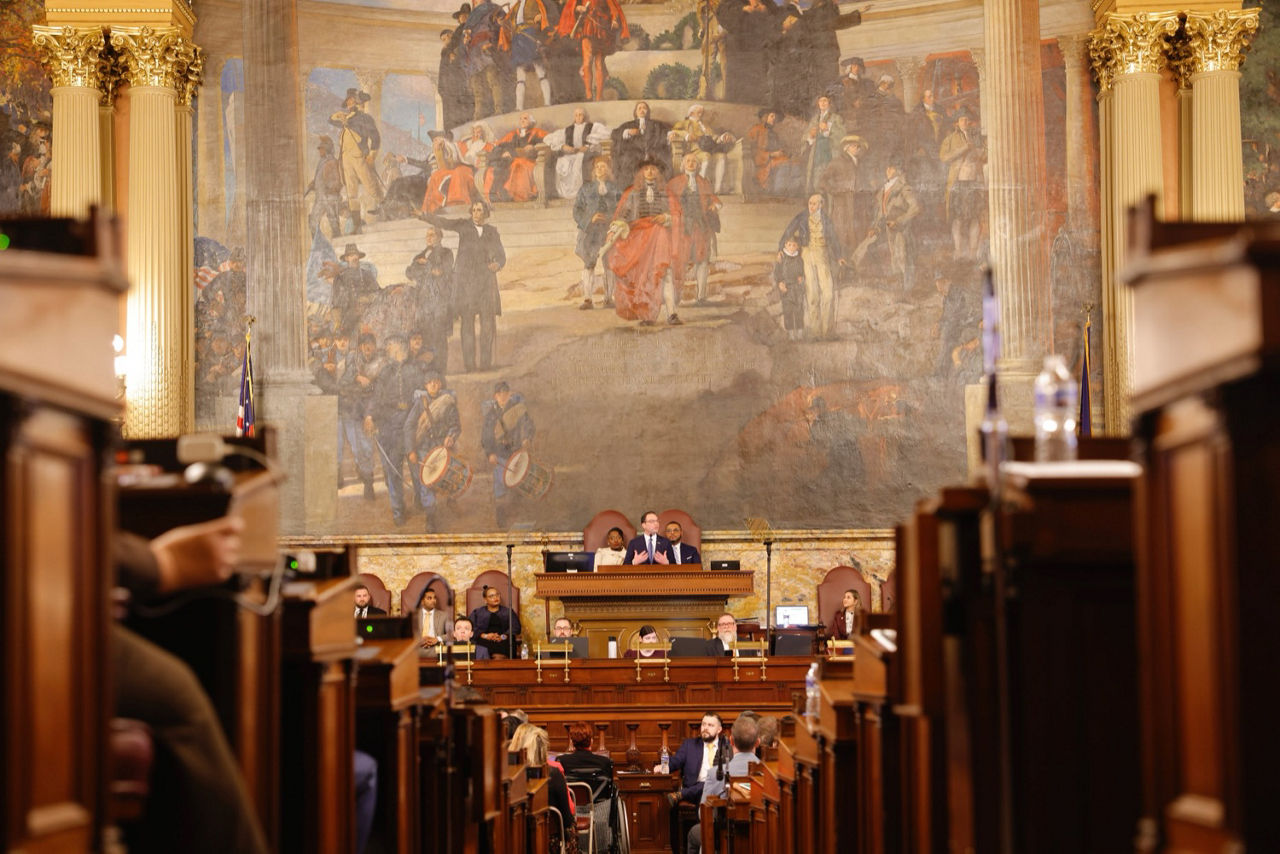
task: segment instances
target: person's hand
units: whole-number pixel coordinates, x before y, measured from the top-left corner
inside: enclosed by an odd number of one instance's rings
[[[370,385],[371,381],[367,376],[361,375],[357,375],[356,379],[358,384],[363,387],[367,387]]]
[[[437,646],[440,642],[439,638],[431,637],[426,637],[421,640],[420,645],[425,648],[431,648]]]
[[[657,216],[656,219],[659,225],[663,226],[667,226],[671,223],[672,219],[670,215],[671,214],[663,213]]]
[[[408,459],[410,463],[417,463],[417,456],[416,452],[412,451],[408,455]]]
[[[624,130],[623,135],[623,139],[630,139],[634,137],[639,133],[638,129],[629,128]]]
[[[219,584],[231,576],[239,560],[244,522],[240,518],[223,517],[211,521],[174,528],[153,539],[149,546],[156,559],[159,571],[159,591],[166,592],[193,586]]]
[[[632,560],[631,563],[634,565],[639,565],[645,563],[647,560],[647,552],[638,552]]]
[[[668,565],[670,562],[663,551],[657,550],[654,557],[656,563],[664,565]]]
[[[784,282],[779,282],[779,287],[780,291],[784,294],[788,292],[787,284]]]
[[[497,458],[495,454],[488,454],[488,462],[492,465],[497,465]]]
[[[592,216],[591,223],[604,222],[608,221],[607,215],[601,213],[597,213]]]

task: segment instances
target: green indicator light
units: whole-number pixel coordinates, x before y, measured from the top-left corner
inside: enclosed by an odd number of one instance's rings
[[[7,250],[10,246],[11,242],[10,237],[2,232],[0,232],[0,251]]]

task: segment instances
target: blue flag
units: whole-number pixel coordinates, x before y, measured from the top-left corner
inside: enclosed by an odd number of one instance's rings
[[[1081,379],[1079,386],[1080,395],[1079,404],[1078,436],[1083,437],[1091,437],[1091,409],[1089,380],[1091,363],[1090,350],[1091,326],[1091,318],[1086,318],[1083,334],[1083,357]]]
[[[251,357],[251,331],[246,329],[245,342],[245,351],[242,367],[238,409],[236,423],[236,437],[255,437],[255,423],[252,364]]]

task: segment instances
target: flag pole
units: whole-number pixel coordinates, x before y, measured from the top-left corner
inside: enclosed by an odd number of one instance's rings
[[[1079,412],[1077,425],[1079,437],[1088,437],[1092,436],[1090,386],[1091,362],[1091,317],[1094,304],[1091,302],[1084,304],[1085,320],[1083,327],[1083,355],[1081,373],[1081,379],[1079,385]]]

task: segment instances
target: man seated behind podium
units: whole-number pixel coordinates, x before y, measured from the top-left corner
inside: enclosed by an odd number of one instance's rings
[[[434,655],[438,645],[447,641],[453,631],[453,623],[449,614],[439,607],[435,589],[427,588],[423,594],[419,608],[415,613],[414,635],[419,638],[419,645],[430,654]]]
[[[716,636],[707,642],[707,655],[718,657],[731,655],[730,645],[738,641],[737,626],[737,620],[733,615],[726,612],[718,616],[716,624]],[[742,651],[742,655],[758,655],[758,650]]]
[[[630,565],[653,564],[667,565],[675,562],[670,540],[658,533],[660,522],[655,511],[646,511],[642,514],[641,523],[642,533],[631,540],[627,547],[623,562]]]
[[[366,585],[361,584],[355,588],[354,597],[355,608],[354,615],[357,620],[376,616],[386,616],[386,611],[375,606],[371,602],[371,593]]]
[[[716,769],[707,777],[707,781],[703,789],[700,803],[712,797],[724,797],[730,777],[743,777],[748,775],[750,763],[759,761],[756,751],[759,743],[758,726],[756,720],[745,715],[739,716],[732,726],[730,740],[732,747],[732,758],[727,760],[725,769]],[[687,839],[686,850],[687,854],[698,854],[702,846],[702,832],[700,823],[690,829]]]
[[[607,536],[606,546],[597,550],[594,554],[594,567],[622,565],[624,561],[624,556],[626,552],[624,535],[621,529],[617,527],[613,527],[608,531]]]
[[[667,524],[665,531],[667,538],[672,545],[674,564],[688,564],[701,565],[701,555],[696,547],[681,542],[682,536],[682,527],[679,522],[672,521]]]
[[[473,625],[471,619],[466,616],[458,616],[453,623],[453,641],[458,644],[473,644]],[[474,660],[488,660],[491,658],[488,648],[476,644],[474,648]]]
[[[682,772],[682,786],[677,800],[696,804],[700,802],[704,783],[709,773],[714,775],[714,758],[723,726],[721,717],[716,712],[706,712],[701,720],[699,736],[684,740],[670,760],[669,766],[670,772]],[[660,772],[660,765],[655,765],[654,773]],[[668,796],[675,799],[676,794]]]

